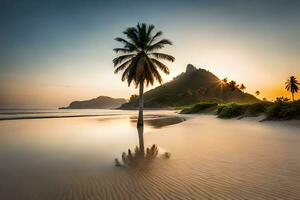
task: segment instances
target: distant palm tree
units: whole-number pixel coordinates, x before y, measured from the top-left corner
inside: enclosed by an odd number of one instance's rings
[[[157,52],[158,50],[163,48],[166,45],[172,45],[172,41],[165,39],[158,39],[162,36],[162,32],[160,31],[154,33],[154,25],[148,25],[144,23],[138,23],[136,27],[130,27],[126,29],[123,33],[128,39],[124,39],[119,37],[115,38],[115,40],[123,44],[124,47],[112,49],[117,53],[121,53],[123,54],[117,57],[113,60],[115,69],[114,72],[117,73],[120,71],[123,71],[122,77],[122,81],[127,80],[129,87],[132,82],[139,88],[139,113],[138,117],[137,126],[139,127],[143,126],[143,102],[144,84],[149,85],[153,85],[154,81],[156,80],[161,84],[163,80],[158,70],[160,70],[166,74],[169,74],[169,69],[166,65],[159,61],[159,59],[165,60],[173,62],[176,59],[172,56],[167,54]]]
[[[130,97],[129,102],[133,102],[138,99],[138,95],[136,94],[132,94]]]
[[[286,90],[291,92],[292,94],[292,99],[294,102],[294,93],[297,93],[299,89],[298,86],[299,85],[300,85],[298,81],[295,76],[292,76],[286,81],[285,85],[286,83],[285,89],[286,87]]]
[[[258,97],[260,95],[260,91],[257,90],[255,93]]]
[[[244,91],[246,88],[247,87],[243,84],[240,85],[240,90]]]
[[[229,82],[228,85],[231,90],[234,91],[237,87],[236,81],[233,81],[233,80]]]

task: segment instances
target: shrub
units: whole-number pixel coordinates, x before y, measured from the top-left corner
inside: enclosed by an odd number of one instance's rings
[[[219,118],[233,118],[242,115],[244,113],[244,109],[242,105],[234,103],[229,103],[231,104],[225,104],[219,105],[217,110],[217,114]]]
[[[267,111],[267,117],[270,119],[300,119],[300,100],[294,102],[278,101],[272,105],[268,107]]]
[[[251,117],[257,116],[260,114],[264,113],[267,115],[267,119],[300,119],[300,100],[293,102],[289,102],[287,98],[280,97],[274,102],[261,102],[250,104],[241,104],[235,103],[219,104],[215,102],[204,102],[196,104],[189,108],[183,109],[180,113],[184,114],[201,113],[211,111],[216,108],[217,110],[217,116],[220,118],[232,118],[240,116]]]
[[[261,102],[257,103],[249,104],[242,105],[246,108],[244,108],[245,112],[244,114],[247,116],[251,117],[252,116],[257,116],[262,113],[265,113],[267,109],[271,104],[272,106],[272,103],[270,102]]]

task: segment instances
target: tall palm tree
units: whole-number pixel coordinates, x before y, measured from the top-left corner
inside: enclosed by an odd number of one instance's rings
[[[285,89],[286,87],[286,90],[291,92],[292,94],[292,99],[294,102],[294,93],[297,93],[299,89],[298,86],[299,85],[300,85],[298,81],[295,76],[292,76],[286,81],[285,85],[286,83]]]
[[[240,90],[244,91],[246,88],[247,87],[243,84],[240,85]]]
[[[128,80],[127,81],[129,87],[133,81],[136,88],[139,87],[139,112],[138,116],[137,127],[143,126],[143,101],[144,85],[152,85],[156,79],[161,85],[163,80],[159,72],[160,69],[164,74],[169,74],[169,69],[166,65],[159,61],[159,59],[173,62],[176,59],[172,56],[164,53],[156,52],[161,49],[167,45],[172,45],[171,41],[167,39],[159,39],[162,35],[162,31],[154,32],[155,25],[148,25],[144,23],[138,23],[136,27],[129,27],[122,33],[126,36],[126,40],[120,37],[115,38],[116,41],[122,43],[123,47],[113,49],[115,53],[122,53],[113,60],[114,65],[115,69],[114,72],[117,73],[123,71],[122,77],[122,81]]]

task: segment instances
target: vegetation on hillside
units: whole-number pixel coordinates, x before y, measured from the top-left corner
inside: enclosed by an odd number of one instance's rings
[[[266,115],[265,120],[281,120],[296,119],[300,119],[300,100],[296,101],[294,99],[294,94],[299,91],[298,85],[300,85],[295,76],[291,76],[285,83],[285,89],[291,92],[292,96],[292,101],[285,97],[278,97],[274,102],[270,102],[263,98],[263,101],[252,103],[245,104],[233,102],[228,103],[212,101],[208,102],[202,102],[193,104],[189,107],[185,107],[180,113],[184,114],[203,113],[212,113],[216,114],[220,118],[226,118],[224,119],[239,117],[253,117],[262,114]],[[239,87],[234,80],[228,82],[227,78],[222,80],[223,84],[228,85],[232,92],[238,88],[241,90],[247,89],[242,83]],[[257,90],[255,93],[257,96],[261,93]]]
[[[188,64],[185,72],[181,74],[176,77],[171,81],[153,89],[149,91],[144,94],[144,101],[145,107],[152,108],[180,107],[184,107],[188,105],[192,105],[204,100],[213,99],[223,102],[231,102],[233,101],[243,103],[247,103],[260,102],[257,98],[250,94],[243,92],[236,83],[235,81],[231,81],[231,84],[227,83],[227,79],[221,80],[216,76],[212,73],[204,69],[194,67],[192,64]],[[122,108],[136,108],[138,105],[138,101],[137,99],[123,105]],[[246,88],[242,87],[243,91]]]
[[[286,119],[284,120],[291,119],[300,119],[300,100],[291,102],[283,101],[277,101],[267,108],[267,119]]]
[[[183,114],[190,114],[199,113],[210,112],[216,109],[218,105],[218,103],[214,102],[202,102],[204,103],[200,103],[196,104],[193,106],[192,107],[183,109],[180,113]]]
[[[194,105],[192,107],[183,109],[180,113],[185,114],[205,113],[209,113],[216,114],[220,118],[226,119],[238,117],[254,117],[262,114],[266,115],[266,120],[281,120],[296,119],[300,119],[300,100],[292,102],[288,99],[283,97],[279,97],[275,102],[261,102],[249,104],[231,103],[202,102]]]
[[[240,116],[247,117],[254,117],[259,115],[265,113],[267,109],[272,103],[268,102],[258,102],[260,103],[246,104],[230,103],[226,104],[222,104],[218,106],[217,114],[219,118],[232,118]]]

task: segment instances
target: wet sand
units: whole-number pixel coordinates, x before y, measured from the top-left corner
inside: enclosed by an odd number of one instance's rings
[[[136,168],[115,167],[113,161],[115,157],[120,158],[122,152],[138,144],[138,138],[135,126],[130,116],[91,117],[87,118],[47,119],[6,121],[0,122],[1,141],[0,150],[0,199],[34,199],[72,199],[79,200],[114,199],[300,199],[300,133],[297,120],[291,124],[284,122],[257,122],[255,118],[238,120],[220,120],[214,116],[198,115],[187,116],[179,115],[188,119],[180,123],[162,127],[149,124],[145,126],[145,147],[156,143],[160,150],[160,155],[164,152],[171,152],[171,159],[165,159],[160,156],[142,167]]]

